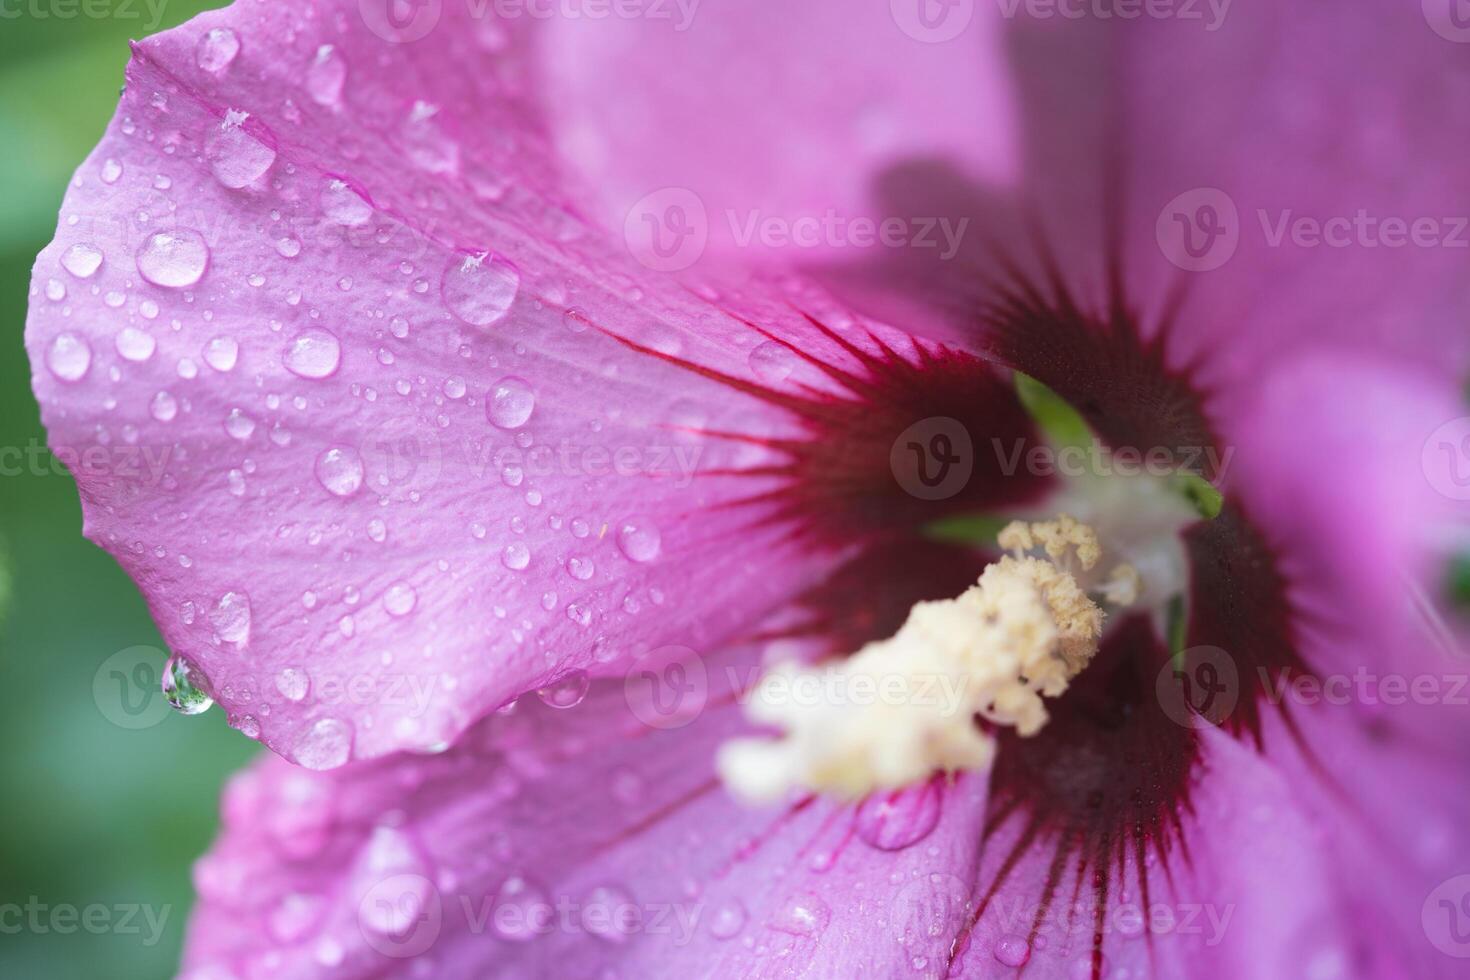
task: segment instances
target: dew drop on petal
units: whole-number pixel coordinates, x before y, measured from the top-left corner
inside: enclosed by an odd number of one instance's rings
[[[341,360],[341,347],[337,337],[323,329],[307,329],[294,339],[283,355],[284,364],[294,375],[311,380],[318,380],[330,377],[337,371]]]
[[[529,941],[551,928],[553,907],[542,890],[519,876],[512,876],[502,884],[496,896],[493,924],[494,930],[501,938],[513,941]]]
[[[766,341],[755,347],[751,352],[748,359],[751,369],[761,380],[771,383],[780,382],[790,375],[795,365],[795,356],[787,346],[775,341]]]
[[[164,668],[162,680],[162,691],[167,702],[176,710],[185,715],[194,715],[202,713],[213,704],[213,699],[197,685],[198,672],[186,658],[176,656],[169,659]]]
[[[506,568],[516,571],[522,570],[529,566],[530,558],[530,552],[526,545],[519,542],[513,542],[506,546],[502,554],[502,562]]]
[[[212,132],[206,143],[205,153],[215,177],[224,187],[238,189],[249,186],[265,174],[276,159],[276,151],[242,126],[243,115],[230,112],[223,124]]]
[[[637,928],[637,923],[630,918],[630,911],[636,907],[633,897],[626,889],[613,885],[604,885],[595,888],[587,895],[583,905],[582,923],[587,932],[609,943],[618,944],[626,942],[633,930]]]
[[[305,768],[318,771],[335,769],[345,764],[350,757],[354,732],[349,723],[333,718],[323,718],[314,723],[297,741],[293,748],[293,755],[296,762]]]
[[[91,365],[92,350],[85,340],[72,333],[64,333],[57,336],[47,350],[46,362],[49,369],[60,381],[75,382],[85,377]]]
[[[120,356],[127,360],[134,362],[143,362],[148,360],[153,354],[156,348],[156,340],[152,335],[132,327],[123,329],[117,336],[115,342],[116,348]]]
[[[176,399],[169,391],[159,391],[150,402],[150,415],[159,422],[171,422],[178,414],[178,404]]]
[[[492,388],[486,401],[486,412],[488,420],[498,428],[510,430],[520,428],[530,419],[535,406],[535,394],[529,383],[520,377],[509,376],[502,379]]]
[[[222,641],[237,644],[247,643],[250,636],[252,617],[251,601],[248,595],[243,592],[230,591],[220,597],[209,614],[210,623]]]
[[[567,563],[567,570],[572,577],[580,581],[587,581],[594,575],[595,569],[592,559],[580,556],[572,556]]]
[[[732,939],[742,931],[748,919],[748,913],[738,897],[722,904],[712,915],[709,921],[710,932],[713,937],[720,940]]]
[[[61,257],[61,264],[67,272],[79,279],[87,279],[94,275],[102,265],[104,258],[103,252],[94,245],[87,243],[78,243],[69,247]]]
[[[585,671],[575,670],[565,677],[546,687],[539,689],[537,693],[541,700],[550,707],[560,709],[572,708],[581,703],[590,688],[590,677]]]
[[[147,282],[167,288],[182,288],[194,285],[203,277],[209,258],[209,250],[202,237],[196,232],[188,230],[152,233],[145,241],[135,257],[138,271]]]
[[[322,45],[318,50],[306,75],[306,86],[309,96],[317,103],[324,106],[333,106],[340,102],[346,76],[347,66],[341,54],[331,45]]]
[[[620,549],[629,560],[640,563],[653,561],[661,550],[661,535],[656,526],[644,519],[627,520],[620,526],[617,536],[617,542]]]
[[[101,168],[100,175],[103,182],[110,185],[116,183],[121,177],[123,173],[123,167],[121,163],[114,158],[108,158],[104,162]]]
[[[876,849],[890,851],[902,850],[926,838],[937,827],[943,804],[943,789],[941,780],[932,780],[898,791],[873,793],[859,806],[856,818],[856,831],[862,840]]]
[[[213,73],[223,72],[235,59],[241,47],[238,35],[229,28],[215,28],[208,31],[200,38],[195,51],[195,62],[200,69]]]
[[[1014,935],[1007,935],[1000,938],[994,945],[993,954],[996,960],[1005,966],[1018,968],[1026,964],[1030,956],[1030,946],[1024,938]]]
[[[224,425],[226,432],[233,438],[240,441],[248,440],[256,428],[256,423],[253,418],[238,408],[232,408],[227,415]]]
[[[446,305],[455,316],[468,324],[483,327],[496,323],[507,315],[517,295],[520,284],[520,274],[515,266],[497,256],[481,253],[452,256],[442,274],[441,295]]]
[[[362,196],[345,182],[339,179],[329,179],[324,186],[320,200],[325,216],[330,220],[342,226],[359,226],[369,222],[373,213],[373,208]]]
[[[321,453],[315,462],[315,475],[322,486],[329,492],[336,496],[347,497],[357,492],[361,488],[364,478],[364,466],[360,455],[353,449],[346,447],[332,447]]]
[[[793,898],[775,917],[771,923],[771,928],[791,935],[806,936],[817,935],[824,931],[830,921],[831,913],[829,906],[817,895],[810,893],[804,893]]]
[[[298,702],[304,699],[309,689],[309,678],[306,672],[297,668],[287,667],[278,672],[275,679],[275,684],[279,693],[289,701]]]
[[[392,617],[405,617],[413,611],[417,603],[417,594],[413,587],[405,583],[399,582],[390,586],[384,596],[384,607]]]
[[[232,371],[238,362],[239,347],[238,342],[231,338],[222,336],[211,339],[205,347],[203,357],[206,363],[213,369],[222,373]]]

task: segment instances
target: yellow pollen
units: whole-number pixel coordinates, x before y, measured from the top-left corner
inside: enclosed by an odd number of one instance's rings
[[[718,768],[731,791],[752,802],[772,802],[797,789],[854,799],[878,789],[897,789],[941,771],[988,769],[994,756],[994,738],[980,729],[977,719],[1015,727],[1022,737],[1037,734],[1048,720],[1042,697],[1058,697],[1095,656],[1103,631],[1104,612],[1077,581],[1101,560],[1098,536],[1092,528],[1063,514],[1051,522],[1011,522],[997,539],[1010,554],[987,566],[976,584],[954,599],[917,603],[895,636],[869,643],[846,659],[813,667],[787,662],[770,670],[751,693],[746,712],[753,722],[781,729],[779,738],[740,738],[721,747]],[[1141,590],[1137,571],[1121,564],[1095,589],[1106,603],[1121,606],[1133,602]]]

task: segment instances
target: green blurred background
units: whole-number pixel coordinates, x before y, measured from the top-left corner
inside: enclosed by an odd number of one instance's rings
[[[109,557],[82,538],[78,497],[73,481],[42,466],[15,476],[13,452],[0,476],[0,877],[0,978],[159,978],[174,972],[191,899],[190,866],[215,834],[218,792],[226,776],[252,756],[254,744],[227,728],[218,709],[189,719],[165,709],[153,687],[163,660],[162,643],[134,586]],[[213,4],[194,0],[0,0],[0,173],[0,448],[45,445],[22,341],[32,261],[53,235],[61,198],[72,172],[98,139],[113,112],[128,55],[127,41],[180,23]],[[63,934],[52,926],[66,927],[66,907],[104,922],[96,906],[107,906],[103,928]],[[141,910],[126,924],[122,907],[147,908],[167,920],[156,942]]]

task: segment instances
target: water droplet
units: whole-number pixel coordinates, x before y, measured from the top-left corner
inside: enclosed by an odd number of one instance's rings
[[[319,380],[332,376],[338,369],[341,359],[341,345],[333,334],[321,329],[308,329],[297,336],[286,350],[283,359],[286,366],[293,374],[306,379]]]
[[[276,159],[276,151],[244,127],[245,115],[230,109],[221,125],[212,132],[206,143],[205,155],[217,180],[226,188],[237,189],[251,185],[265,174]]]
[[[906,848],[926,838],[936,827],[942,810],[943,798],[942,779],[932,779],[923,784],[892,792],[876,792],[867,797],[859,807],[856,817],[856,832],[864,842],[879,850],[894,851]]]
[[[163,669],[162,690],[167,702],[176,710],[185,715],[201,714],[213,704],[213,699],[196,684],[199,673],[187,659],[176,656],[170,658]]]
[[[567,570],[572,577],[580,581],[589,580],[593,576],[595,569],[593,561],[589,558],[578,556],[572,556],[567,563]]]
[[[295,668],[288,667],[282,669],[275,678],[276,687],[282,696],[293,702],[298,702],[304,699],[309,689],[309,678],[305,671]]]
[[[504,318],[515,300],[520,284],[520,274],[515,266],[497,256],[482,253],[453,256],[446,266],[441,280],[441,295],[446,305],[456,317],[471,325],[486,327]]]
[[[1030,956],[1030,946],[1024,938],[1014,935],[1006,935],[997,941],[993,950],[993,954],[996,960],[1005,966],[1014,967],[1021,967],[1027,962]]]
[[[51,277],[47,282],[45,289],[45,294],[49,300],[56,302],[60,302],[66,298],[66,286],[59,280]]]
[[[346,447],[334,447],[326,450],[318,456],[315,465],[315,474],[319,482],[328,492],[340,497],[349,497],[361,488],[364,477],[364,466],[360,455],[353,449]]]
[[[254,716],[246,714],[237,720],[230,723],[246,737],[257,740],[261,732],[261,727],[259,722]]]
[[[541,700],[550,707],[560,709],[572,708],[581,703],[590,688],[590,678],[586,672],[581,670],[575,670],[565,677],[544,688],[539,689],[537,693]]]
[[[520,377],[508,376],[500,380],[491,390],[486,402],[487,419],[498,428],[510,430],[520,428],[530,419],[535,406],[535,394],[529,383]]]
[[[749,355],[748,362],[753,372],[764,381],[771,383],[777,383],[789,376],[795,366],[796,357],[788,347],[776,341],[766,341],[755,347]]]
[[[493,919],[494,930],[502,938],[514,941],[527,941],[544,933],[551,927],[553,908],[542,889],[518,876],[512,876],[502,884],[497,894]]]
[[[60,261],[64,269],[78,279],[87,279],[93,276],[102,265],[104,258],[103,252],[94,245],[87,243],[80,243],[70,246],[63,254]]]
[[[55,376],[62,381],[73,382],[81,380],[87,373],[91,365],[92,351],[85,340],[72,333],[59,334],[47,350],[46,360],[48,367]]]
[[[252,613],[250,599],[246,593],[230,591],[221,596],[209,615],[210,622],[222,641],[237,644],[248,643],[251,627]]]
[[[293,258],[300,254],[302,247],[301,241],[293,235],[287,235],[279,239],[276,244],[276,250],[282,257]]]
[[[194,285],[202,278],[209,260],[209,250],[202,237],[196,231],[180,230],[173,232],[159,232],[149,236],[136,255],[136,263],[139,272],[146,281],[155,285],[168,288],[182,288]]]
[[[719,907],[712,915],[709,922],[709,930],[714,939],[727,940],[733,938],[743,930],[748,919],[748,912],[739,899],[732,899]]]
[[[115,343],[118,353],[127,360],[135,362],[144,362],[152,356],[156,348],[156,341],[151,335],[135,328],[129,327],[123,329],[117,336]]]
[[[384,607],[391,616],[398,617],[406,616],[413,611],[417,603],[417,594],[413,587],[405,583],[399,582],[389,587],[384,597]]]
[[[387,525],[383,520],[375,518],[369,522],[367,532],[370,539],[376,543],[381,543],[385,541],[387,536]]]
[[[465,380],[461,377],[456,376],[446,379],[442,387],[445,396],[453,400],[457,400],[463,398],[467,392],[467,386]]]
[[[256,429],[256,423],[253,418],[238,408],[232,408],[227,415],[224,425],[226,432],[233,438],[240,441],[247,441]]]
[[[623,888],[612,885],[604,885],[593,889],[587,896],[583,905],[582,923],[587,932],[607,942],[621,945],[638,928],[639,922],[631,917],[638,909],[631,894]]]
[[[815,935],[821,933],[830,922],[831,912],[826,903],[815,894],[805,893],[794,898],[778,913],[771,923],[771,928],[781,932],[799,936]]]
[[[329,179],[323,189],[320,200],[325,215],[329,220],[344,226],[359,226],[369,222],[373,213],[373,208],[362,196],[345,182],[339,179]]]
[[[300,765],[308,769],[320,771],[338,768],[347,762],[350,756],[354,732],[352,727],[346,722],[333,718],[324,718],[319,720],[298,739],[294,747],[294,760]]]
[[[215,370],[223,373],[233,370],[238,361],[239,345],[234,339],[222,336],[211,339],[204,349],[203,358],[208,365]]]
[[[114,158],[108,158],[104,162],[101,168],[100,175],[103,182],[110,185],[116,183],[121,177],[123,173],[123,167],[121,163]]]
[[[234,61],[239,52],[241,45],[237,34],[229,28],[215,28],[206,32],[200,39],[196,47],[195,56],[196,63],[200,69],[213,73],[221,73]]]
[[[159,422],[171,422],[178,414],[178,403],[172,394],[167,391],[159,391],[150,402],[150,415]]]
[[[506,568],[517,571],[525,569],[529,564],[531,555],[528,548],[520,542],[512,542],[506,546],[502,554],[502,562]]]
[[[403,141],[409,158],[415,165],[429,173],[452,175],[458,172],[460,152],[458,144],[444,132],[436,118],[439,111],[436,106],[419,100],[413,106],[402,128]]]
[[[306,73],[306,87],[309,95],[317,103],[324,106],[333,106],[340,102],[346,76],[347,65],[340,53],[331,45],[322,45],[318,49],[311,65]]]
[[[617,542],[620,549],[629,560],[640,563],[644,563],[654,560],[661,550],[661,535],[656,526],[644,519],[634,519],[623,522],[617,534]]]

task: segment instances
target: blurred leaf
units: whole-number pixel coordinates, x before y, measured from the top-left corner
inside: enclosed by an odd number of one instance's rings
[[[1016,371],[1014,377],[1018,396],[1023,406],[1037,423],[1046,437],[1057,448],[1088,445],[1092,439],[1091,429],[1081,415],[1064,399],[1044,384],[1029,376]]]
[[[4,536],[0,534],[0,629],[3,629],[10,609],[11,603],[13,583],[13,572]]]

